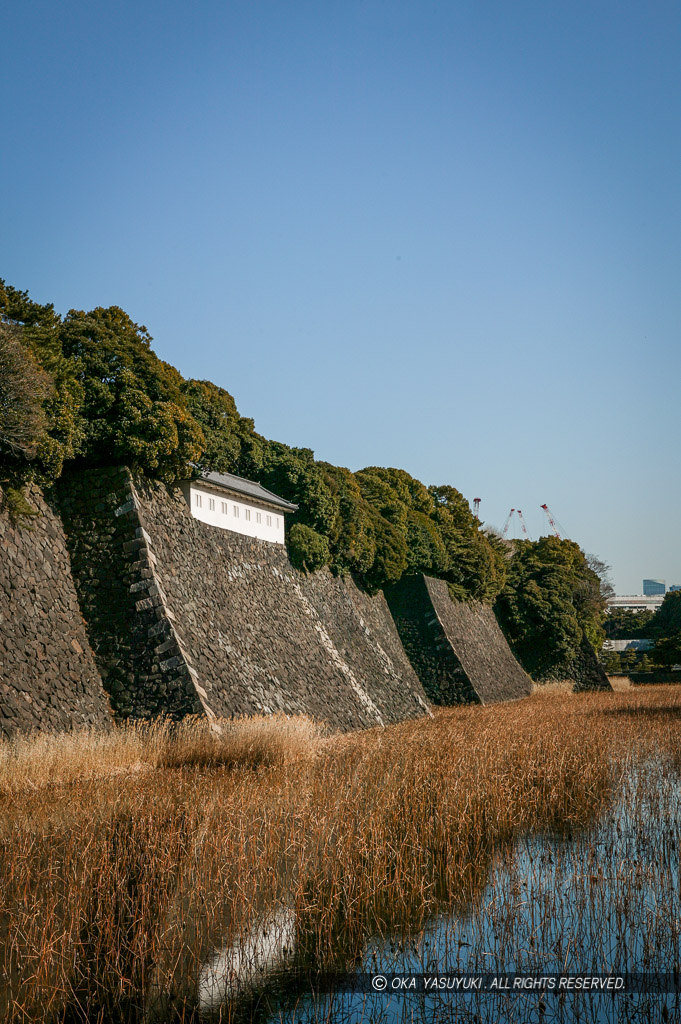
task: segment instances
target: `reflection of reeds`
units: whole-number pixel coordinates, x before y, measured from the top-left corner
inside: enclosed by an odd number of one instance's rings
[[[346,736],[323,738],[309,721],[280,718],[221,724],[221,733],[198,724],[130,728],[101,739],[90,735],[35,740],[33,764],[30,741],[0,748],[0,895],[0,962],[5,980],[0,995],[0,1017],[9,1021],[103,1020],[191,1019],[200,971],[217,949],[235,947],[271,912],[295,914],[298,954],[322,969],[342,968],[361,954],[368,934],[413,936],[435,910],[469,904],[484,885],[495,850],[529,832],[577,830],[593,822],[610,798],[614,767],[678,746],[681,700],[667,688],[602,694],[540,694],[513,704],[444,710],[434,718]]]

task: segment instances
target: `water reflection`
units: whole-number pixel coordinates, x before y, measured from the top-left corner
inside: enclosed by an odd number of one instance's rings
[[[293,964],[296,945],[296,917],[292,910],[279,910],[256,924],[241,942],[235,943],[216,953],[210,958],[201,971],[198,983],[198,1008],[202,1015],[214,1014],[227,1000],[250,995],[255,990],[264,986],[289,965]]]
[[[618,1021],[681,1020],[681,1008],[675,995],[635,996],[528,992],[492,995],[479,993],[396,995],[335,991],[328,971],[365,973],[444,972],[526,972],[530,973],[668,971],[681,965],[681,899],[679,887],[679,825],[681,813],[678,779],[661,759],[626,777],[617,801],[600,819],[571,834],[526,836],[477,867],[463,893],[442,893],[442,908],[426,923],[412,929],[405,927],[404,907],[395,908],[393,928],[388,914],[364,942],[361,957],[339,945],[334,964],[325,963],[325,984],[309,969],[314,962],[310,923],[306,934],[288,910],[257,926],[238,950],[233,946],[213,956],[203,969],[199,985],[201,1010],[276,1024],[337,1024],[355,1022],[474,1021],[478,1024]]]

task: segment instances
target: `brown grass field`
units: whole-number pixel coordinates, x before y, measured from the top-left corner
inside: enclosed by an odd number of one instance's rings
[[[109,734],[77,733],[61,737],[36,736],[0,746],[0,1020],[28,1022],[192,1021],[198,1018],[196,991],[201,968],[216,949],[237,944],[272,911],[290,912],[295,920],[297,955],[319,970],[346,970],[364,954],[368,937],[416,935],[436,913],[473,907],[499,851],[526,835],[578,833],[597,821],[632,767],[653,760],[679,773],[681,742],[681,693],[674,687],[622,688],[613,693],[574,695],[559,687],[539,690],[526,700],[494,706],[437,710],[435,717],[345,736],[327,736],[308,719],[277,717],[222,723],[219,736],[201,722],[121,728]],[[227,1003],[219,1013],[225,1021],[238,1012]]]

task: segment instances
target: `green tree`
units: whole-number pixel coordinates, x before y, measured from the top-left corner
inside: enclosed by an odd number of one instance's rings
[[[23,332],[20,325],[0,322],[0,456],[4,461],[34,459],[38,445],[45,436],[47,426],[44,405],[51,388],[50,378],[20,340]]]
[[[337,512],[337,506],[326,482],[323,466],[314,460],[314,453],[309,449],[294,448],[253,435],[245,440],[241,471],[244,476],[259,480],[266,488],[299,505],[296,521],[303,522],[321,534],[328,535]]]
[[[609,675],[622,675],[622,666],[619,653],[615,651],[607,651],[603,656],[602,661],[605,672]]]
[[[428,488],[403,470],[373,466],[357,472],[354,476],[359,483],[362,497],[382,519],[393,526],[402,539],[398,548],[396,536],[391,538],[391,548],[393,552],[391,579],[403,574],[425,573],[447,579],[454,598],[492,601],[503,587],[505,576],[505,552],[483,532],[462,495],[454,487],[444,486]],[[401,549],[405,551],[406,563],[404,569],[396,576],[397,567],[402,558]]]
[[[604,626],[605,635],[609,639],[636,639],[648,637],[647,628],[653,617],[653,612],[649,610],[638,610],[618,608],[613,608],[605,615]]]
[[[377,590],[383,586],[398,581],[404,573],[408,555],[407,543],[401,532],[387,520],[383,518],[374,510],[369,507],[367,515],[369,532],[373,539],[374,554],[372,564],[364,574],[365,581],[371,590]]]
[[[42,482],[50,482],[61,474],[64,462],[77,456],[81,449],[83,438],[83,425],[80,413],[83,399],[83,389],[78,379],[74,363],[63,355],[59,333],[61,321],[51,304],[42,305],[32,301],[26,292],[15,289],[0,279],[0,315],[5,323],[21,330],[15,336],[26,349],[30,358],[41,367],[51,381],[51,386],[40,393],[45,428],[36,442],[34,456],[30,464],[25,465],[22,472],[23,477],[35,476]]]
[[[620,659],[623,673],[626,673],[637,670],[640,660],[637,651],[631,647],[621,652]]]
[[[189,464],[199,461],[205,442],[201,429],[189,412],[182,390],[183,381],[177,370],[157,357],[151,348],[151,338],[145,327],[136,325],[125,312],[118,307],[98,308],[88,312],[71,310],[60,327],[59,334],[63,355],[73,363],[84,394],[80,413],[83,423],[82,457],[90,464],[127,463],[165,479],[187,475]]]
[[[506,584],[495,605],[497,616],[516,654],[527,671],[538,679],[569,676],[572,662],[577,658],[583,635],[600,651],[603,637],[601,622],[604,610],[599,578],[589,566],[586,557],[576,543],[550,536],[536,542],[516,541],[512,544],[513,555],[509,563]]]
[[[328,564],[330,560],[330,553],[328,539],[302,523],[294,523],[290,529],[288,539],[288,551],[291,562],[296,568],[306,572],[313,572]]]
[[[363,578],[372,569],[376,554],[376,535],[372,528],[368,504],[364,501],[358,482],[349,470],[322,463],[325,481],[334,503],[335,513],[327,526],[332,558],[332,565],[335,571],[341,573],[351,572]],[[404,555],[404,566],[406,566],[406,549]]]
[[[681,591],[674,591],[666,594],[662,604],[649,621],[646,635],[653,639],[669,637],[676,634],[681,628]]]
[[[199,468],[222,473],[239,473],[243,438],[254,430],[252,421],[242,420],[238,413],[234,399],[227,391],[207,381],[187,380],[180,383],[180,391],[190,414],[201,429],[204,439],[203,450],[197,460]]]
[[[681,664],[681,630],[656,641],[655,645],[652,651],[652,660],[655,665],[668,670],[672,668],[675,664]]]

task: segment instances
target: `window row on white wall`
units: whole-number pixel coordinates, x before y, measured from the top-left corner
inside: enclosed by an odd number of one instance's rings
[[[235,518],[240,518],[242,513],[245,521],[250,521],[254,512],[255,523],[260,524],[263,520],[263,514],[266,526],[270,527],[274,524],[275,528],[279,529],[279,517],[257,511],[249,507],[222,501],[219,501],[221,515],[231,515]],[[207,499],[208,511],[216,511],[216,499],[209,497]],[[202,508],[204,495],[197,493],[195,495],[195,503],[198,508]]]
[[[192,515],[196,518],[211,525],[245,535],[283,544],[285,540],[284,519],[283,515],[239,501],[230,497],[225,497],[191,486],[188,497]]]

